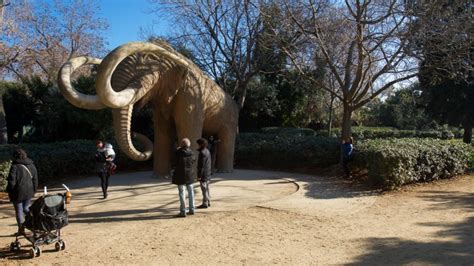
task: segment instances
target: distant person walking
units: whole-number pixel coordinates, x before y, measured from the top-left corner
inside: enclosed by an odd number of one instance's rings
[[[180,205],[180,212],[177,217],[186,217],[186,214],[193,215],[195,210],[194,199],[194,190],[193,184],[195,177],[195,161],[194,154],[190,147],[191,143],[188,138],[184,138],[181,142],[181,146],[177,149],[176,154],[176,163],[172,178],[172,183],[178,186]],[[185,188],[187,189],[189,202],[189,211],[190,212],[186,213],[185,194]]]
[[[207,148],[208,144],[207,140],[203,139],[200,139],[196,141],[199,146],[198,153],[199,151],[198,159],[197,174],[203,196],[203,200],[201,205],[196,208],[206,208],[210,207],[210,198],[209,185],[212,172],[211,171],[211,156],[210,152]]]
[[[24,234],[24,229],[22,225],[25,220],[24,214],[28,212],[31,204],[31,200],[34,196],[38,185],[38,179],[37,170],[32,160],[27,157],[27,153],[22,149],[16,149],[13,154],[13,159],[7,180],[8,182],[6,189],[8,193],[10,201],[13,203],[16,215],[16,219],[18,227],[18,234]]]
[[[115,157],[115,152],[112,145],[108,143],[104,143],[102,140],[96,141],[96,146],[97,150],[95,155],[96,167],[96,171],[98,175],[101,179],[101,186],[103,194],[103,198],[106,199],[108,196],[108,191],[109,181],[110,175],[114,173],[116,166],[113,161]]]
[[[353,145],[353,141],[352,137],[350,137],[344,140],[343,139],[342,148],[343,157],[342,159],[342,163],[345,176],[345,178],[351,178],[349,164],[353,159],[353,149],[354,151]]]
[[[217,145],[220,141],[220,140],[211,135],[209,138],[208,144],[208,148],[210,152],[211,156],[211,172],[214,174],[216,171],[216,166],[215,168],[217,156]]]

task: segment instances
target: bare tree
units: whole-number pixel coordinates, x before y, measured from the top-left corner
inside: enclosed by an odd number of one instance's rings
[[[407,41],[407,18],[403,4],[396,0],[383,0],[330,1],[302,0],[289,1],[284,0],[282,4],[287,15],[286,24],[299,30],[302,46],[285,50],[293,64],[302,74],[306,75],[305,69],[310,69],[314,64],[315,53],[323,60],[327,69],[325,82],[314,80],[315,84],[326,91],[343,104],[342,131],[342,137],[347,139],[351,134],[351,120],[353,112],[366,104],[396,84],[416,77],[417,64],[403,52]]]
[[[205,71],[209,73],[223,89],[232,94],[240,107],[244,106],[249,81],[259,72],[259,65],[254,63],[255,50],[259,40],[262,23],[259,5],[247,0],[236,0],[214,1],[193,0],[189,1],[181,0],[152,0],[158,7],[153,11],[160,14],[170,16],[176,28],[176,35],[186,43],[189,49],[191,49],[200,65],[205,67]]]
[[[3,102],[3,92],[0,92],[0,144],[7,144],[8,142],[7,126],[6,121],[5,112]],[[0,27],[2,27],[3,23],[3,19],[4,7],[5,7],[10,4],[8,3],[4,3],[4,1],[0,0]],[[2,63],[0,60],[0,70],[2,67]],[[4,32],[0,31],[0,35]],[[1,53],[1,48],[0,51]]]
[[[75,55],[99,55],[105,51],[103,35],[103,31],[107,28],[107,24],[97,16],[98,7],[91,1],[70,0],[66,1],[48,1],[44,0],[30,1],[12,0],[8,12],[5,12],[5,22],[2,26],[2,36],[0,36],[0,64],[4,73],[10,73],[21,79],[28,75],[34,74],[39,75],[46,80],[53,82],[56,78],[57,71],[62,64]]]

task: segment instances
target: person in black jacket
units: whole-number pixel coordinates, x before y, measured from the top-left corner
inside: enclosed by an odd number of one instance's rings
[[[196,208],[206,208],[210,207],[210,201],[209,184],[212,172],[211,163],[212,160],[210,152],[207,148],[208,144],[207,140],[203,139],[199,139],[197,142],[199,146],[198,153],[199,151],[198,160],[198,164],[197,169],[198,173],[197,176],[200,183],[201,190],[203,195],[203,201],[201,205]]]
[[[187,189],[189,201],[189,210],[188,214],[193,215],[195,210],[194,201],[194,190],[193,185],[195,178],[195,163],[194,154],[190,147],[191,143],[189,139],[185,138],[182,141],[182,146],[177,149],[176,154],[176,164],[175,169],[173,173],[172,179],[172,183],[177,185],[178,187],[180,203],[180,210],[179,217],[186,217],[185,194],[184,190]]]
[[[18,227],[18,234],[25,234],[22,225],[25,219],[24,214],[28,212],[31,204],[31,200],[34,196],[38,185],[38,179],[37,170],[32,160],[28,158],[26,152],[22,149],[16,149],[13,154],[13,159],[8,178],[7,190],[10,200],[14,205]]]
[[[208,150],[210,151],[211,157],[211,169],[213,175],[216,171],[216,167],[215,167],[217,156],[217,146],[219,142],[221,142],[220,140],[211,135],[209,138],[208,145]]]
[[[115,169],[116,165],[112,162],[115,157],[115,152],[113,151],[113,147],[109,143],[105,143],[100,140],[96,141],[96,146],[97,150],[95,156],[96,165],[95,169],[97,173],[101,180],[101,186],[103,194],[103,199],[106,199],[108,197],[108,193],[109,179],[111,174]]]

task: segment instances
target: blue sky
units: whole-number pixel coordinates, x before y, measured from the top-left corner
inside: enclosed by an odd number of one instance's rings
[[[166,22],[156,14],[148,14],[153,5],[147,0],[98,0],[98,4],[100,8],[99,16],[107,21],[109,25],[107,36],[108,48],[113,49],[122,44],[127,42],[140,40],[140,27],[147,28],[153,27],[154,32],[161,35],[165,33],[168,27]]]

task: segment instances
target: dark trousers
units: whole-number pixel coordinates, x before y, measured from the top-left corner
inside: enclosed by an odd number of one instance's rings
[[[28,213],[30,205],[31,205],[31,199],[27,199],[22,201],[14,202],[13,203],[16,215],[16,219],[19,230],[20,229],[25,220],[25,213]]]
[[[100,172],[98,174],[101,179],[101,183],[102,191],[105,199],[106,196],[107,198],[107,190],[108,190],[110,174],[107,172]]]
[[[344,157],[342,161],[342,164],[344,172],[346,178],[349,178],[350,176],[350,171],[349,164],[352,160],[352,156],[348,157]]]

